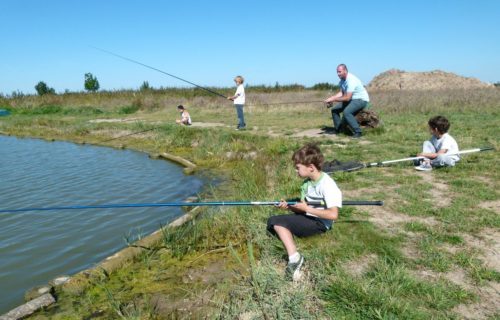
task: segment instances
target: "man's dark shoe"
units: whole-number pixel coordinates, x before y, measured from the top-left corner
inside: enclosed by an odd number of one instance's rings
[[[325,134],[338,135],[339,133],[339,131],[335,129],[328,129],[324,131]]]
[[[362,137],[362,133],[361,132],[357,132],[353,134],[352,138],[354,139],[358,139]]]

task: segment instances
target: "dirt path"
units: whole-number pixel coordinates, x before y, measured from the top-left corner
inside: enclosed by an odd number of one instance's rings
[[[290,137],[295,138],[299,137],[308,138],[316,138],[334,140],[342,142],[346,142],[351,141],[349,137],[344,135],[340,136],[335,134],[331,134],[321,128],[313,128],[294,132],[292,135],[285,132],[276,131],[269,129],[265,134],[275,137]],[[151,121],[137,117],[132,118],[125,118],[103,119],[99,119],[89,120],[90,123],[122,123],[145,122],[157,124],[164,123],[160,121]],[[204,128],[232,128],[233,126],[222,123],[210,122],[199,122],[197,121],[192,123],[191,127]],[[245,132],[253,134],[262,134],[262,131],[260,131],[258,126],[248,128]],[[369,144],[372,142],[361,139],[357,141],[362,145]]]

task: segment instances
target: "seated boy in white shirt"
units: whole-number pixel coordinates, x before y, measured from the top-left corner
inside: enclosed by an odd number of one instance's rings
[[[420,165],[416,166],[415,169],[421,171],[430,171],[433,167],[454,166],[455,164],[460,158],[458,153],[459,151],[458,145],[455,139],[447,133],[450,126],[449,120],[442,116],[438,116],[431,118],[428,122],[429,130],[432,135],[430,141],[425,141],[423,145],[423,151],[417,155],[425,158],[421,160],[418,160]]]

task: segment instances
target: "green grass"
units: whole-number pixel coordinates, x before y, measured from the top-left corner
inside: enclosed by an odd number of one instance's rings
[[[35,319],[127,318],[134,319],[188,318],[206,315],[210,318],[234,319],[240,316],[256,319],[322,318],[359,319],[363,318],[400,319],[461,318],[455,307],[489,300],[494,307],[493,297],[481,296],[482,288],[500,280],[498,271],[487,263],[491,238],[498,234],[500,219],[497,211],[490,206],[499,200],[498,151],[465,155],[456,167],[417,173],[409,162],[333,175],[347,200],[385,200],[385,206],[378,211],[363,207],[344,207],[333,229],[325,234],[296,241],[306,260],[304,280],[292,285],[283,278],[285,252],[280,242],[265,231],[267,217],[281,213],[272,207],[207,207],[196,220],[174,229],[165,229],[161,241],[119,269],[108,273],[97,270],[88,277],[79,276],[72,284],[57,289],[58,304],[36,314]],[[372,93],[372,104],[383,120],[383,127],[366,130],[363,140],[293,137],[299,131],[331,125],[330,113],[321,104],[261,105],[247,106],[245,116],[250,129],[244,132],[234,131],[235,111],[228,102],[209,96],[175,91],[169,92],[123,92],[18,99],[2,101],[14,114],[0,119],[0,132],[11,134],[131,148],[155,154],[167,152],[182,156],[198,165],[197,173],[219,180],[217,185],[207,186],[200,196],[207,201],[275,200],[297,196],[300,183],[289,160],[293,151],[308,141],[319,143],[328,160],[371,162],[403,158],[419,152],[423,141],[429,138],[426,124],[431,115],[442,114],[449,118],[452,124],[450,132],[457,140],[461,149],[498,145],[500,90],[426,93],[403,92]],[[309,101],[321,99],[330,93],[307,90],[268,93],[248,91],[249,99],[260,102]],[[222,127],[182,127],[172,124],[178,115],[175,109],[182,96],[195,122],[222,123]],[[458,270],[465,275],[467,283],[454,283],[448,275]],[[136,120],[124,122],[89,122],[98,119],[132,119]],[[482,310],[485,316],[495,317],[499,309]],[[436,197],[449,198],[445,205],[440,205]],[[437,182],[445,188],[438,193],[434,188]],[[432,275],[432,281],[421,274]]]

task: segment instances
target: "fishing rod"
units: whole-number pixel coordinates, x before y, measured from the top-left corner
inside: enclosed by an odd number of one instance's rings
[[[249,104],[245,106],[261,106],[276,105],[295,104],[299,104],[314,103],[325,102],[322,100],[313,100],[309,101],[305,101],[287,102],[281,102],[271,103],[253,104]]]
[[[169,76],[187,83],[206,91],[223,98],[226,99],[228,97],[220,93],[199,85],[197,84],[164,71],[151,66],[145,64],[136,60],[129,58],[107,50],[93,46],[89,46],[102,52],[106,53],[119,58],[145,67],[156,71]],[[318,100],[314,101],[310,101],[290,102],[276,103],[246,105],[249,106],[272,105],[289,104],[311,103],[324,102],[324,100]]]
[[[120,139],[120,138],[133,135],[150,131],[160,128],[161,127],[154,127],[149,129],[148,129],[123,135],[116,137],[101,141],[99,142],[101,143],[108,142],[113,140]]]
[[[358,170],[365,168],[374,167],[379,167],[387,164],[424,159],[426,157],[420,156],[411,157],[393,160],[382,161],[380,162],[364,163],[353,161],[343,163],[335,160],[325,165],[324,172],[331,173],[339,171],[348,172]],[[487,151],[495,149],[492,147],[484,147],[482,148],[477,148],[465,150],[454,153],[446,154],[447,155],[459,155],[477,152]]]
[[[192,82],[169,73],[148,65],[121,55],[115,53],[110,51],[99,48],[94,46],[89,46],[95,49],[106,53],[119,58],[145,67],[156,71],[174,78],[190,84],[196,87],[206,91],[213,94],[225,98],[223,99],[227,99],[227,96],[207,88],[199,85]]]
[[[33,211],[71,210],[88,209],[128,208],[147,207],[176,207],[187,206],[191,207],[196,206],[258,206],[269,205],[276,206],[280,204],[280,201],[253,201],[249,202],[178,202],[156,203],[143,203],[121,204],[84,205],[63,206],[31,208],[9,209],[0,209],[0,213],[9,213]],[[365,205],[382,206],[384,201],[343,201],[342,205],[350,205],[357,206]],[[314,205],[322,205],[323,201],[308,201],[307,204]],[[296,205],[300,201],[287,201],[288,205]]]

